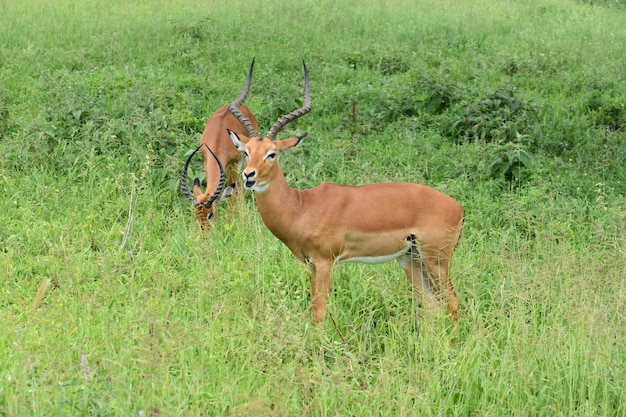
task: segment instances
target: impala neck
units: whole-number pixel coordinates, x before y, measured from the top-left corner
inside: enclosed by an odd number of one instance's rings
[[[259,212],[265,224],[274,235],[289,246],[288,241],[290,237],[290,229],[289,225],[300,215],[302,208],[301,191],[291,188],[287,182],[277,161],[275,167],[275,174],[270,183],[269,187],[264,192],[255,192],[255,198]]]
[[[208,161],[205,168],[207,175],[206,182],[207,180],[206,186],[205,193],[201,202],[208,200],[211,195],[215,192],[218,187],[220,180],[220,171],[218,166],[214,159],[210,158],[204,160]]]

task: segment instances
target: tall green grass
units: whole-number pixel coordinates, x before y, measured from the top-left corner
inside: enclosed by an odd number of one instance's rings
[[[29,0],[0,2],[0,415],[196,416],[465,415],[626,416],[626,270],[625,67],[626,12],[620,2],[504,1],[365,1],[356,6],[344,1],[114,2],[56,0],[43,4]],[[418,334],[409,284],[396,264],[337,266],[329,309],[343,338],[329,319],[320,330],[312,325],[308,272],[262,224],[251,195],[230,211],[224,206],[215,231],[203,238],[187,200],[179,192],[179,176],[186,152],[195,146],[210,113],[239,94],[252,56],[258,61],[248,102],[265,131],[277,117],[297,106],[302,94],[301,59],[310,67],[314,110],[284,132],[311,132],[299,149],[283,157],[282,166],[292,186],[303,188],[330,181],[352,184],[391,180],[422,182],[445,191],[463,203],[468,217],[451,271],[463,301],[459,335],[454,341],[446,319],[423,320]],[[199,160],[191,170],[202,177]]]

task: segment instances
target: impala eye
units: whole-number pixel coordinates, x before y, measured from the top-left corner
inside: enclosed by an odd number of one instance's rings
[[[276,160],[275,159],[277,155],[275,151],[271,151],[269,152],[268,152],[265,158],[266,159],[270,161]]]

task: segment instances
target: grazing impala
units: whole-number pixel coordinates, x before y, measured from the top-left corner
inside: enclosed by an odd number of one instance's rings
[[[302,190],[292,189],[288,184],[279,165],[279,157],[282,152],[300,144],[306,135],[277,141],[275,136],[287,123],[309,112],[312,107],[307,67],[304,63],[305,86],[303,107],[284,116],[275,123],[265,137],[260,137],[242,112],[238,110],[239,100],[230,105],[230,109],[248,130],[248,137],[243,137],[233,131],[229,131],[230,137],[237,148],[247,156],[248,160],[243,172],[244,188],[254,191],[259,212],[265,224],[273,234],[285,244],[298,259],[309,266],[311,274],[313,314],[316,324],[324,320],[332,279],[332,268],[335,263],[352,261],[370,263],[377,263],[395,260],[401,265],[425,307],[431,314],[438,311],[440,298],[445,298],[450,318],[456,322],[459,314],[459,298],[449,274],[451,260],[461,232],[464,215],[462,206],[452,198],[424,185],[397,182],[352,186],[324,183],[312,189]],[[241,96],[248,94],[250,76]]]
[[[202,230],[205,231],[210,229],[217,214],[217,203],[229,197],[232,193],[238,178],[238,171],[241,158],[241,154],[233,145],[226,129],[245,135],[248,131],[228,109],[229,105],[224,105],[215,112],[208,121],[202,135],[199,148],[190,155],[185,165],[181,178],[181,190],[194,205],[195,211]],[[187,184],[187,170],[192,157],[200,149],[204,157],[204,166],[206,177],[206,191],[202,192],[199,179],[194,179],[193,194],[189,192]],[[224,168],[226,172],[226,179],[231,185],[225,189],[219,189],[220,171],[218,164],[214,162],[214,157]],[[241,106],[241,111],[254,128],[258,128],[257,120],[246,106]],[[253,60],[250,70],[249,83],[254,64]],[[240,99],[239,106],[245,99],[244,95]]]

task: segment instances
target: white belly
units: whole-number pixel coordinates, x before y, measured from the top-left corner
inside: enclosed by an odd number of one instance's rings
[[[388,262],[396,259],[407,253],[408,247],[396,253],[388,255],[375,256],[371,256],[353,257],[344,259],[342,255],[340,255],[335,259],[335,263],[352,262],[357,262],[371,264],[375,264]]]

